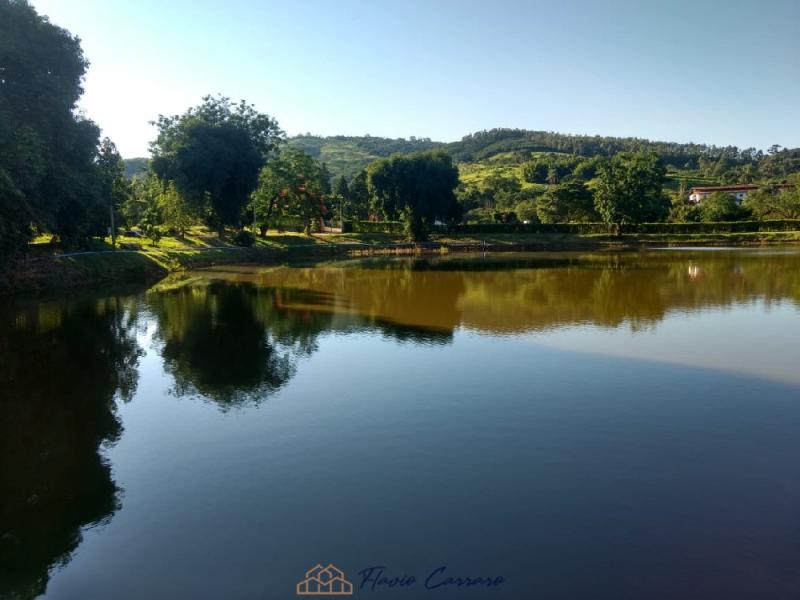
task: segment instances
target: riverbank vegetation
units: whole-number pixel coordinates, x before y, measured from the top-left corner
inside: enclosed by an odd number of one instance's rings
[[[521,246],[528,236],[616,237],[628,241],[659,235],[666,243],[678,236],[791,239],[792,220],[800,219],[800,189],[776,183],[798,181],[800,150],[777,147],[762,150],[510,129],[477,132],[450,144],[438,143],[427,138],[323,137],[309,135],[287,138],[276,119],[244,101],[234,102],[223,96],[207,96],[180,115],[154,115],[157,131],[149,157],[123,161],[110,138],[101,139],[99,127],[76,110],[88,64],[77,37],[40,16],[25,0],[0,0],[0,58],[0,270],[24,269],[42,255],[118,248],[144,254],[164,268],[173,269],[177,254],[230,253],[236,248],[279,251],[288,247],[454,240],[459,236],[516,235]],[[690,186],[757,182],[761,187],[741,202],[723,192],[710,195],[699,204],[688,201]],[[642,223],[688,224],[688,229],[660,229]],[[705,222],[711,229],[691,228]]]

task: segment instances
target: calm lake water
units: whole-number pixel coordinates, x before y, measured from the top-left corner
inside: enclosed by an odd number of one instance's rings
[[[620,254],[500,254],[419,259],[370,259],[308,266],[228,267],[184,275],[144,288],[12,303],[0,307],[0,598],[294,598],[296,584],[317,564],[338,566],[354,586],[354,596],[371,598],[698,599],[798,599],[800,584],[800,252],[775,250],[670,250]],[[458,588],[450,577],[481,577],[495,583]],[[413,584],[371,585],[380,576]]]

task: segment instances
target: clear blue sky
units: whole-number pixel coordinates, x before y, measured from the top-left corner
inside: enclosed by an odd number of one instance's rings
[[[383,0],[135,0],[31,0],[38,10],[82,38],[84,50],[91,62],[82,107],[118,145],[124,157],[144,155],[155,132],[147,123],[158,115],[181,112],[211,92],[246,99],[274,117],[289,134],[301,133],[429,137],[448,142],[478,129],[509,127],[766,148],[772,144],[800,147],[800,0],[553,0],[547,1]]]

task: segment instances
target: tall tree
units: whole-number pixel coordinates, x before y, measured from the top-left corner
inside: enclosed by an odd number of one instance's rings
[[[800,184],[794,188],[783,189],[779,190],[769,186],[763,187],[747,195],[743,202],[744,208],[750,211],[755,218],[760,220],[775,219],[800,219]]]
[[[594,207],[593,195],[582,181],[574,181],[567,183],[550,187],[536,202],[536,213],[539,219],[543,223],[576,222],[583,221],[594,221],[597,217]]]
[[[336,181],[333,190],[333,197],[338,207],[338,217],[343,223],[345,218],[349,217],[350,190],[346,179],[344,176],[340,176]]]
[[[616,226],[618,235],[622,233],[623,225],[642,222],[662,220],[668,214],[670,203],[661,190],[667,172],[656,152],[623,152],[600,165],[598,171],[598,178],[595,190],[595,208],[605,223]]]
[[[268,163],[259,176],[259,185],[252,198],[254,205],[257,222],[261,223],[263,233],[273,218],[291,216],[301,220],[305,234],[310,234],[312,221],[322,216],[327,210],[324,204],[323,183],[324,174],[320,165],[309,155],[296,147],[287,147],[281,151],[279,155]]]
[[[715,192],[702,200],[699,207],[700,219],[707,222],[732,221],[741,220],[749,215],[749,211],[741,206],[735,197],[729,194],[721,192]]]
[[[100,195],[102,203],[106,205],[109,215],[109,224],[112,240],[112,247],[116,247],[116,225],[119,221],[118,213],[130,194],[130,182],[125,175],[125,165],[113,142],[107,137],[102,140],[97,160],[100,180]]]
[[[349,217],[360,220],[364,220],[368,219],[370,215],[371,197],[368,186],[368,178],[366,170],[363,169],[355,175],[350,183],[349,190]]]
[[[187,229],[195,222],[190,206],[177,190],[173,182],[169,182],[166,187],[159,195],[157,201],[163,223],[165,225],[173,230],[179,239],[183,240]]]
[[[176,189],[198,212],[205,213],[209,224],[217,227],[221,235],[225,225],[240,226],[243,208],[251,194],[257,188],[259,172],[283,138],[283,133],[274,119],[257,111],[244,101],[234,105],[227,97],[206,96],[201,105],[190,109],[183,114],[169,117],[161,115],[155,123],[158,129],[158,136],[151,146],[153,171],[163,180],[174,182]]]
[[[26,0],[0,0],[0,261],[24,249],[32,234],[32,227],[58,233],[66,243],[79,243],[97,230],[97,211],[99,203],[96,160],[99,131],[95,124],[76,113],[76,103],[83,92],[82,81],[88,64],[81,49],[79,39],[40,16]]]
[[[368,169],[368,185],[372,195],[382,213],[389,218],[399,218],[404,222],[407,235],[414,240],[425,240],[435,220],[452,221],[460,216],[461,210],[454,193],[458,183],[458,171],[453,164],[450,156],[440,151],[434,151],[407,155],[398,155],[373,163]]]

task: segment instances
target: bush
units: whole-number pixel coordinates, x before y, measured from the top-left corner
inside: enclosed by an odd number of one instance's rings
[[[699,210],[702,222],[722,222],[737,221],[748,216],[749,211],[741,207],[735,197],[729,194],[721,192],[715,192],[701,202],[699,206]]]
[[[245,247],[250,247],[254,245],[255,241],[255,236],[249,231],[243,229],[238,231],[237,231],[233,238],[233,242],[236,246]]]
[[[163,235],[162,229],[160,226],[148,223],[143,226],[144,234],[151,242],[152,246],[157,246]]]

